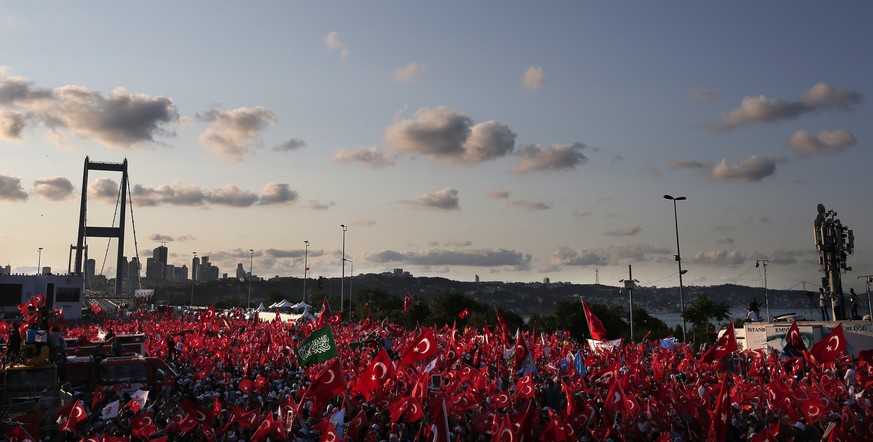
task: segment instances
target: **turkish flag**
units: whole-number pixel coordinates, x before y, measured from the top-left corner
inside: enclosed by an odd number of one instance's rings
[[[792,322],[792,323],[786,336],[786,341],[793,349],[799,353],[803,351],[807,350],[805,344],[802,339],[796,322]]]
[[[266,417],[261,423],[251,438],[251,442],[256,442],[265,440],[269,436],[273,433],[273,428],[277,425],[271,413],[267,413]]]
[[[586,302],[582,300],[583,309],[592,339],[599,340],[605,340],[607,336],[607,331],[599,319],[590,308]]]
[[[308,391],[310,395],[323,400],[329,400],[345,390],[346,386],[346,382],[341,364],[339,358],[334,358],[331,363],[324,368],[313,380]]]
[[[434,418],[429,427],[427,428],[430,435],[430,437],[426,440],[434,442],[449,442],[449,428],[445,401],[443,398],[436,407],[436,411],[434,414]]]
[[[181,408],[186,411],[193,420],[207,428],[211,428],[213,419],[213,409],[201,407],[188,400],[187,398],[182,398],[181,404]]]
[[[6,436],[8,437],[11,442],[35,442],[38,440],[32,436],[27,432],[23,426],[17,426],[6,432]]]
[[[316,323],[317,328],[321,328],[325,325],[325,321],[328,320],[331,315],[331,310],[328,303],[327,298],[324,298],[322,308]]]
[[[714,441],[723,441],[728,439],[728,432],[730,428],[731,414],[731,406],[730,389],[726,377],[721,380],[718,395],[712,415],[707,440]],[[730,330],[733,331],[732,325]]]
[[[341,440],[333,423],[332,423],[329,418],[323,420],[311,428],[318,431],[321,435],[319,442],[332,442]]]
[[[845,354],[846,342],[841,322],[824,338],[815,344],[811,348],[810,352],[818,362],[823,363],[832,362]]]
[[[403,310],[407,312],[409,305],[414,303],[414,300],[411,295],[408,294],[404,297],[404,301]]]
[[[465,308],[465,309],[461,311],[458,315],[459,318],[462,319],[462,320],[467,318],[470,314],[470,313],[469,309]]]
[[[604,415],[610,421],[614,422],[615,414],[621,412],[623,421],[627,421],[631,416],[635,416],[641,412],[640,408],[635,399],[631,396],[626,395],[621,385],[621,379],[615,378],[606,398],[604,406]]]
[[[515,354],[513,364],[513,371],[518,372],[521,368],[524,363],[530,352],[527,346],[525,338],[523,336],[519,336],[516,342],[515,347]]]
[[[437,343],[433,335],[432,330],[428,328],[415,340],[411,342],[413,345],[407,348],[401,358],[399,366],[402,368],[422,360],[437,353],[438,349]]]
[[[72,432],[76,432],[76,425],[81,421],[87,418],[87,414],[83,406],[81,401],[76,400],[71,408],[68,416],[66,420],[60,427],[60,431]]]
[[[240,380],[238,386],[239,390],[242,391],[247,394],[251,394],[252,391],[255,387],[255,382],[248,378],[243,378],[245,379]]]
[[[521,439],[514,433],[514,425],[510,421],[508,415],[503,415],[498,428],[492,435],[491,442],[513,442]]]
[[[495,312],[498,323],[501,329],[502,339],[503,337],[504,342],[508,342],[508,333],[509,335],[508,325],[499,310],[495,306]]]
[[[515,400],[517,401],[521,399],[529,399],[534,397],[535,389],[532,382],[530,374],[526,374],[516,385]]]
[[[396,423],[405,412],[409,402],[409,398],[405,397],[401,397],[396,400],[388,405],[386,408],[389,413],[390,417],[390,421],[392,424]]]
[[[360,440],[362,430],[367,429],[368,421],[366,415],[363,409],[349,422],[347,429],[349,437],[353,440]]]
[[[737,351],[737,345],[733,323],[730,323],[724,334],[716,341],[715,345],[706,351],[701,357],[700,362],[705,363],[710,363],[715,360],[720,360],[724,357]]]
[[[130,418],[130,423],[133,435],[147,438],[157,430],[157,426],[155,424],[154,416],[152,412],[144,412]]]
[[[371,400],[373,391],[379,386],[384,384],[388,379],[392,379],[395,375],[394,365],[389,356],[383,347],[365,371],[361,375],[358,379],[355,386],[355,390],[362,393],[367,400]]]
[[[420,419],[424,418],[423,408],[419,400],[415,398],[410,398],[407,403],[406,417],[406,421],[410,423],[414,422]]]

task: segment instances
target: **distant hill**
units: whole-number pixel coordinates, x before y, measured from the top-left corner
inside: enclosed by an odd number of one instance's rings
[[[581,296],[588,301],[609,304],[627,304],[627,292],[616,287],[599,284],[575,284],[560,282],[551,283],[473,282],[456,281],[439,277],[404,277],[391,274],[363,274],[353,277],[347,277],[344,283],[346,292],[351,287],[353,294],[365,289],[383,289],[393,296],[404,297],[407,293],[428,301],[438,293],[453,292],[467,295],[481,303],[501,306],[523,316],[550,313],[557,301]],[[705,293],[712,300],[726,303],[733,308],[744,308],[754,298],[763,304],[764,288],[727,284],[715,286],[684,286],[684,296],[687,304],[700,293]],[[221,301],[236,305],[246,305],[249,285],[234,278],[204,283],[198,282],[195,288],[195,304],[215,303]],[[634,292],[634,303],[653,314],[678,312],[679,288],[638,287]],[[303,282],[301,278],[278,277],[252,283],[252,305],[256,306],[271,293],[277,293],[292,301],[302,301]],[[770,290],[768,292],[771,308],[784,309],[806,309],[812,300],[803,290]],[[187,304],[191,294],[191,283],[174,284],[166,283],[147,288],[156,288],[157,299]],[[325,295],[338,295],[340,291],[340,278],[324,278],[319,289],[317,279],[307,280],[307,293],[318,299]]]

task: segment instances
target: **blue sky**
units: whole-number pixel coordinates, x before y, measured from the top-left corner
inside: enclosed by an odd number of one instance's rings
[[[687,284],[763,284],[756,259],[769,259],[768,285],[780,289],[820,281],[811,228],[818,202],[838,211],[843,223],[856,230],[856,250],[843,281],[862,290],[856,276],[873,273],[866,184],[870,160],[873,32],[867,24],[873,8],[865,3],[828,4],[792,2],[693,4],[638,2],[347,2],[179,2],[55,4],[50,8],[24,2],[0,2],[0,209],[0,262],[18,272],[34,272],[40,246],[43,264],[65,271],[70,244],[75,243],[83,160],[129,162],[139,256],[144,260],[165,240],[174,264],[189,263],[194,250],[230,272],[254,250],[254,274],[302,276],[305,240],[313,276],[340,276],[343,223],[347,225],[346,252],[357,273],[403,268],[417,275],[482,280],[595,282],[617,284],[630,266],[643,285],[677,285],[673,207],[663,194],[687,196],[679,205],[680,239]],[[111,224],[118,175],[91,173],[89,224]],[[106,239],[91,238],[88,245],[107,275],[114,261],[103,264]],[[136,255],[131,235],[124,253]]]

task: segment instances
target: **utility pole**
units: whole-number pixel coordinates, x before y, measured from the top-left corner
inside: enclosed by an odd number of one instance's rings
[[[633,306],[633,291],[636,285],[640,281],[633,279],[632,274],[632,266],[628,265],[629,270],[629,274],[628,279],[618,281],[624,283],[624,288],[628,291],[629,297],[629,309],[630,337],[630,341],[633,342],[634,336]]]
[[[767,318],[767,322],[771,322],[772,320],[770,313],[768,297],[767,280],[767,268],[769,260],[767,259],[760,259],[756,261],[756,269],[759,265],[763,265],[764,295],[764,301],[766,310]]]
[[[847,255],[853,254],[854,242],[854,234],[836,218],[837,212],[833,210],[827,210],[823,204],[817,204],[818,214],[814,222],[814,238],[817,250],[820,256],[820,269],[825,275],[822,279],[822,286],[829,290],[834,299],[839,298],[839,308],[833,307],[834,320],[840,320],[845,318],[845,305],[841,281],[841,273],[851,271],[853,267],[847,266]]]

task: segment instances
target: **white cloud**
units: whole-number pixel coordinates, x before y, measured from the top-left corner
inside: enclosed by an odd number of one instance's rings
[[[551,209],[553,203],[549,202],[533,201],[527,198],[518,199],[512,200],[509,204],[514,207],[520,207],[530,211],[534,211],[547,210]]]
[[[461,251],[455,250],[431,249],[419,252],[400,252],[392,250],[387,250],[364,254],[367,261],[379,263],[390,263],[394,262],[411,265],[432,266],[453,266],[496,267],[507,266],[521,271],[530,267],[531,256],[517,251],[499,248],[493,249],[465,250]]]
[[[710,90],[702,88],[696,88],[689,91],[691,96],[700,101],[705,102],[709,101],[718,96],[718,92],[714,90]]]
[[[513,173],[520,174],[534,172],[549,172],[573,169],[577,166],[587,161],[587,158],[582,151],[587,147],[581,143],[574,143],[572,144],[555,144],[550,146],[534,145],[530,145],[520,151],[520,158],[513,168]]]
[[[27,122],[25,115],[18,112],[2,112],[0,115],[0,139],[11,141],[19,141],[22,137],[22,131],[25,129]]]
[[[839,153],[856,144],[856,139],[852,133],[842,129],[838,129],[833,131],[820,130],[816,136],[804,130],[800,130],[796,132],[789,138],[788,143],[790,147],[804,154],[812,154]]]
[[[753,156],[749,156],[747,160],[741,163],[729,163],[727,159],[723,159],[715,165],[709,173],[709,177],[714,180],[733,182],[758,182],[769,176],[774,174],[776,170],[776,163],[785,161],[782,159],[775,159]]]
[[[738,265],[744,263],[746,259],[746,257],[743,253],[735,251],[729,251],[723,250],[715,250],[704,252],[700,252],[690,257],[685,258],[689,263],[698,264],[721,265]]]
[[[405,200],[404,203],[417,207],[444,210],[455,210],[459,209],[459,193],[455,188],[448,187],[439,191],[423,194],[411,200]]]
[[[273,112],[262,107],[251,108],[241,107],[228,111],[213,109],[197,117],[212,123],[212,126],[200,135],[199,140],[202,144],[208,147],[221,158],[234,162],[239,162],[261,144],[260,137],[261,132],[269,125],[275,124],[277,120]]]
[[[504,199],[509,197],[511,193],[507,190],[503,189],[495,189],[490,191],[486,194],[487,197],[497,199]]]
[[[541,67],[529,67],[525,72],[522,77],[522,86],[527,90],[536,90],[540,89],[544,86],[545,82],[545,73]]]
[[[264,186],[260,193],[259,204],[263,205],[267,205],[287,203],[296,201],[298,198],[298,193],[290,188],[290,184],[271,182]]]
[[[64,177],[54,177],[50,178],[38,179],[34,181],[34,193],[44,199],[55,201],[61,201],[69,199],[73,196],[73,185],[70,180]]]
[[[93,181],[88,187],[88,193],[89,197],[101,201],[114,204],[117,199],[119,192],[119,184],[112,179],[104,178],[100,178]]]
[[[734,239],[726,235],[727,234],[722,234],[717,241],[717,243],[722,244],[731,244],[735,242]]]
[[[290,151],[297,150],[301,148],[306,146],[305,141],[297,138],[292,138],[285,142],[275,146],[273,148],[274,151]]]
[[[349,55],[349,51],[341,40],[338,33],[336,31],[332,31],[323,39],[328,48],[330,52],[335,52],[339,53],[341,59],[344,60],[348,59]]]
[[[412,62],[405,66],[394,71],[393,76],[395,82],[411,82],[422,75],[427,67],[423,64]]]
[[[0,174],[0,200],[11,201],[26,201],[28,197],[27,193],[25,193],[21,185],[21,178]]]
[[[711,125],[711,128],[719,130],[730,130],[743,125],[769,123],[796,118],[807,113],[816,112],[832,108],[845,109],[851,109],[852,105],[859,103],[862,99],[863,95],[855,91],[840,89],[825,83],[818,83],[803,94],[800,100],[794,101],[782,99],[776,99],[761,95],[744,97],[741,101],[740,107],[730,112],[721,114],[722,124]]]
[[[335,155],[331,158],[331,162],[337,164],[346,164],[357,163],[370,168],[378,168],[394,166],[395,162],[391,159],[387,157],[380,151],[378,147],[373,146],[369,148],[361,148],[354,150],[347,150],[343,148],[339,149]]]
[[[604,235],[609,236],[633,236],[641,231],[641,226],[629,226],[605,232]]]
[[[236,185],[228,184],[221,188],[212,191],[206,194],[206,201],[213,204],[235,207],[249,207],[258,202],[259,198],[257,194],[239,189]]]
[[[616,246],[612,245],[595,249],[573,249],[569,247],[560,247],[553,252],[550,258],[550,263],[555,266],[583,266],[617,264],[627,261],[646,261],[655,256],[669,254],[671,249],[664,247],[658,247],[643,243],[622,246]]]
[[[495,121],[476,124],[467,116],[460,112],[441,106],[434,108],[423,108],[417,111],[414,118],[398,120],[386,129],[385,140],[386,148],[399,154],[423,155],[430,161],[443,164],[472,165],[504,156],[512,152],[516,135],[509,127]]]

